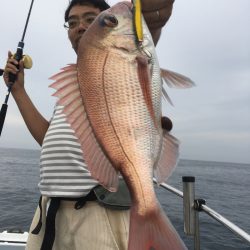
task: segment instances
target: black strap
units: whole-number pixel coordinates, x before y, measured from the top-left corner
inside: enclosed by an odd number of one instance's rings
[[[40,232],[42,225],[42,196],[40,196],[39,203],[40,216],[39,219],[37,226],[36,226],[31,233],[33,234],[37,234],[36,235]]]
[[[76,210],[80,209],[85,205],[87,201],[93,201],[97,200],[97,198],[93,190],[91,190],[91,192],[86,195],[86,196],[78,198],[73,198],[53,197],[51,199],[46,218],[46,223],[44,236],[42,244],[40,250],[50,250],[52,249],[55,238],[55,226],[56,214],[59,208],[61,199],[62,200],[69,201],[74,201],[76,202],[74,207]],[[40,217],[37,225],[34,230],[30,233],[37,235],[40,231],[42,226],[42,195],[39,200]]]
[[[55,222],[56,214],[58,210],[60,204],[61,198],[52,198],[50,204],[49,208],[47,213],[46,222],[45,232],[41,248],[41,250],[47,250],[52,249],[55,237]]]
[[[97,198],[94,191],[92,189],[86,196],[78,198],[76,201],[74,208],[77,210],[82,208],[85,205],[87,201],[93,201],[97,200]]]

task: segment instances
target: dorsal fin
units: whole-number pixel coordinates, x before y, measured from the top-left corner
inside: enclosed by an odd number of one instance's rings
[[[110,161],[101,148],[97,140],[93,130],[91,126],[81,98],[78,81],[77,74],[77,65],[71,65],[63,68],[61,72],[50,78],[56,81],[50,86],[57,90],[53,95],[59,97],[58,103],[64,106],[63,112],[66,116],[66,120],[74,131],[77,138],[81,146],[83,157],[87,164],[87,168],[88,168],[93,178],[99,181],[99,183],[109,190],[113,192],[117,190],[118,184],[118,173],[113,167]]]

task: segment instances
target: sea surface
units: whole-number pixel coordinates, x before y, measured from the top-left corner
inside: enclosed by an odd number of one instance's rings
[[[182,176],[195,176],[195,188],[196,198],[202,198],[206,200],[206,204],[250,234],[250,164],[242,164],[219,162],[213,162],[190,160],[180,160],[180,161],[174,173],[170,178],[167,183],[182,191]],[[39,199],[39,191],[37,187],[39,179],[39,150],[28,150],[0,148],[0,231],[8,229],[21,229],[27,231],[30,224]],[[250,245],[241,240],[226,228],[203,212],[199,213],[200,223],[201,249],[208,250],[250,250]],[[183,233],[183,207],[182,198],[178,197],[162,188],[156,187],[156,192],[162,206],[189,249],[194,249],[193,238]]]

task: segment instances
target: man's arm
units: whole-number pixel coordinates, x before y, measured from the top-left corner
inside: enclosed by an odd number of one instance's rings
[[[12,55],[9,51],[7,63],[5,68],[3,76],[6,84],[10,81],[8,76],[10,72],[18,76],[17,77],[16,81],[12,88],[11,92],[14,98],[27,127],[34,138],[41,146],[43,141],[46,132],[49,126],[49,122],[41,115],[32,102],[29,97],[25,90],[24,85],[24,70],[23,61],[19,61],[19,71],[16,66],[18,63],[16,60],[12,58]]]
[[[36,108],[29,97],[25,90],[26,89],[22,89],[16,92],[13,91],[12,94],[14,98],[26,125],[34,139],[37,141],[40,146],[42,145],[44,138],[49,126],[49,122],[44,118]]]
[[[142,8],[142,12],[149,29],[153,38],[155,45],[156,45],[160,37],[162,28],[167,22],[171,15],[173,6],[174,0],[141,0]]]

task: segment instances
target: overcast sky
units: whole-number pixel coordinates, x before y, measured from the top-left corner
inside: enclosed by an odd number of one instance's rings
[[[193,79],[197,86],[192,89],[184,90],[168,89],[168,92],[174,103],[174,108],[164,103],[164,114],[170,117],[174,124],[173,134],[181,140],[181,158],[199,160],[235,162],[250,163],[250,34],[249,30],[250,16],[250,0],[176,0],[171,18],[163,30],[161,38],[157,46],[158,57],[162,68],[167,68],[186,75]],[[54,90],[47,88],[50,82],[48,78],[68,63],[75,63],[75,55],[67,39],[67,34],[63,26],[63,17],[68,1],[64,0],[35,0],[25,40],[24,52],[33,57],[34,65],[32,69],[26,71],[26,88],[36,106],[47,119],[51,117],[55,100],[51,95]],[[31,0],[1,0],[0,17],[0,35],[0,68],[4,67],[8,50],[15,51],[18,42],[21,38]],[[29,134],[14,102],[12,96],[9,101],[9,106],[4,128],[0,140],[0,147],[10,147],[39,149],[38,145]],[[4,101],[6,90],[1,77],[0,92],[0,104]],[[113,4],[119,1],[112,0],[108,2]]]

